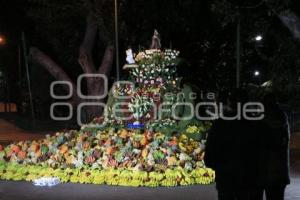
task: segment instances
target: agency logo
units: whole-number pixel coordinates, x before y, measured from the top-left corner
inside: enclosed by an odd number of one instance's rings
[[[207,93],[205,99],[210,100],[206,102],[204,101],[194,104],[187,102],[177,102],[173,103],[167,102],[163,102],[159,104],[153,103],[163,98],[174,97],[179,97],[187,94],[179,93],[175,94],[167,93],[163,96],[159,93],[155,94],[150,97],[145,94],[140,98],[139,103],[132,103],[130,100],[133,96],[135,89],[135,83],[128,81],[118,81],[113,84],[112,89],[113,98],[121,101],[116,101],[109,109],[105,103],[93,101],[106,98],[108,95],[108,80],[106,76],[101,74],[83,74],[78,77],[77,82],[77,90],[75,91],[72,84],[67,81],[53,81],[50,87],[50,93],[52,98],[56,100],[69,100],[76,91],[78,97],[84,100],[76,106],[78,108],[74,108],[72,104],[68,102],[55,102],[50,107],[50,115],[53,120],[64,121],[72,119],[74,114],[74,110],[76,109],[78,125],[82,126],[83,125],[81,118],[84,107],[93,106],[101,107],[104,111],[104,115],[107,115],[108,109],[117,120],[127,121],[141,117],[145,113],[141,112],[134,112],[146,107],[152,114],[151,118],[155,120],[161,120],[165,113],[171,113],[171,117],[176,120],[190,120],[194,118],[206,121],[219,119],[220,118],[224,120],[238,120],[242,119],[251,120],[260,120],[264,118],[264,105],[259,102],[248,102],[243,104],[239,103],[230,106],[230,108],[222,103],[214,103],[215,97],[214,93]],[[85,78],[98,78],[103,80],[104,88],[103,93],[98,95],[84,95],[82,92],[82,80]],[[57,106],[68,108],[68,115],[63,117],[59,116],[55,116],[54,111]],[[54,91],[58,85],[65,86],[68,90],[66,95],[57,95]],[[183,107],[190,112],[184,116],[180,116],[176,111],[178,107]],[[191,91],[188,95],[189,98],[195,100],[197,96],[197,94]],[[231,112],[225,112],[229,109],[234,109],[234,115],[227,115]],[[127,89],[124,92],[117,89],[123,86]],[[202,98],[204,93],[200,93]]]

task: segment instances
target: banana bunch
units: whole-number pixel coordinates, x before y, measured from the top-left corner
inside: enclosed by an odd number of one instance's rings
[[[102,171],[95,171],[93,175],[94,177],[93,182],[91,183],[96,184],[104,184],[105,182],[105,173]]]
[[[79,183],[79,174],[81,173],[79,169],[75,168],[77,169],[75,169],[72,171],[72,175],[70,175],[70,182],[75,183]]]
[[[103,170],[84,168],[83,169],[77,168],[54,169],[47,166],[27,165],[22,165],[14,163],[10,163],[0,162],[0,178],[6,180],[24,180],[31,181],[38,178],[48,176],[54,176],[59,178],[63,182],[85,183],[102,184],[117,185],[138,187],[139,186],[146,186],[150,187],[165,186],[170,187],[180,185],[203,184],[209,184],[213,182],[215,178],[215,174],[213,170],[208,168],[198,168],[191,170],[187,170],[179,166],[167,169],[163,172],[154,171],[150,172],[127,169],[116,169],[110,168]]]
[[[200,169],[193,170],[191,174],[194,179],[195,177],[196,182],[200,184],[209,184],[213,182],[215,178],[215,174],[213,170],[206,168],[198,168]]]
[[[120,171],[115,169],[107,169],[105,175],[106,175],[105,178],[105,182],[110,185],[118,185],[120,175]]]
[[[79,177],[79,183],[89,183],[93,182],[93,175],[92,177],[90,171],[86,170],[80,173],[79,174],[78,179]]]
[[[161,186],[169,187],[173,187],[178,185],[177,180],[175,179],[165,179],[161,181]]]
[[[144,171],[133,171],[131,172],[132,174],[132,179],[135,180],[139,180],[144,181],[148,179],[148,173]]]
[[[150,180],[146,182],[145,181],[144,186],[151,187],[158,187],[159,186],[159,182],[154,180]]]
[[[52,177],[50,176],[57,177],[60,179],[60,181],[64,183],[69,181],[70,180],[70,176],[68,172],[69,170],[56,169],[51,175],[48,176]]]
[[[179,171],[175,170],[167,169],[164,174],[165,174],[166,179],[172,179],[177,180],[177,179],[182,177],[181,171],[177,170]]]
[[[160,173],[156,172],[150,172],[149,174],[149,178],[152,180],[159,182],[160,181],[164,178],[164,175]]]

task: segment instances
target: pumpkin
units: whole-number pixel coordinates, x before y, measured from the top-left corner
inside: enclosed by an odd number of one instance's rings
[[[19,146],[17,145],[13,145],[12,144],[11,149],[13,152],[17,153],[21,150]]]
[[[18,154],[19,155],[17,155],[20,160],[24,160],[25,159],[27,154],[26,153],[25,151],[19,151]]]
[[[68,150],[68,146],[66,145],[62,145],[60,148],[60,152],[61,154],[65,154]]]

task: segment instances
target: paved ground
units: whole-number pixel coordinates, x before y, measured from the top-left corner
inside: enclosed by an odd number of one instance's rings
[[[0,200],[20,200],[18,199],[27,200],[120,200],[118,199],[127,200],[177,200],[217,200],[217,194],[214,185],[202,186],[200,185],[194,186],[167,188],[143,188],[121,187],[117,187],[101,185],[67,184],[60,184],[51,188],[47,187],[37,187],[28,182],[0,181]],[[292,173],[292,184],[287,187],[285,200],[300,200],[300,152],[298,143],[300,134],[298,133],[293,135],[292,140],[291,165]],[[26,132],[16,127],[11,123],[0,119],[0,142],[7,141],[29,139],[36,139],[41,137],[45,134],[34,134]]]
[[[44,137],[46,133],[30,133],[23,130],[17,127],[12,123],[6,120],[0,119],[0,144],[4,144],[9,143],[13,141],[28,140],[33,140],[38,139]]]
[[[0,181],[0,200],[16,200],[20,199],[25,200],[121,200],[183,200],[217,200],[217,195],[214,185],[202,186],[201,185],[195,186],[178,187],[168,188],[137,188],[95,185],[67,184],[60,184],[50,188],[48,187],[40,187],[34,186],[30,183],[24,182]],[[292,178],[292,184],[286,189],[286,200],[300,200],[300,178]]]

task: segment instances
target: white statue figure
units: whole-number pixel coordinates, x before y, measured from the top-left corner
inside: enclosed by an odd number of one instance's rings
[[[126,49],[126,56],[127,54],[126,60],[128,64],[134,64],[135,62],[133,54],[132,49],[128,49],[127,51]]]

